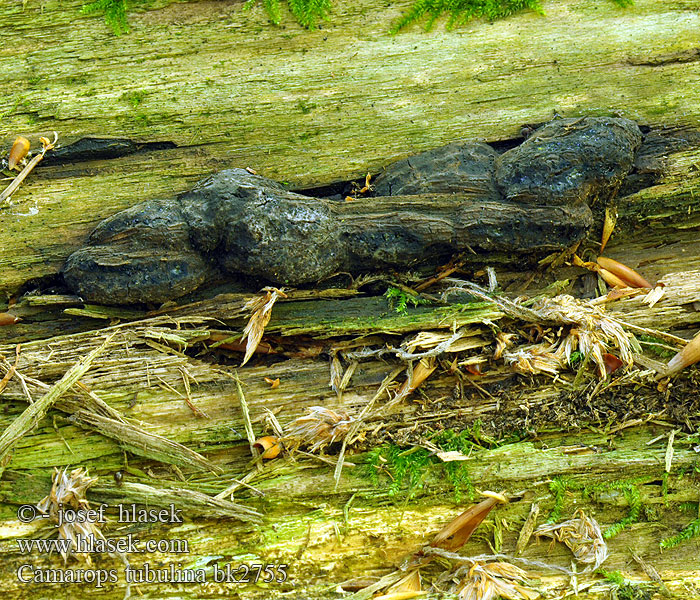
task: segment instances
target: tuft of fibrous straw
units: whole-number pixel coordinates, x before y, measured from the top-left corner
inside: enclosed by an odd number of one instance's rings
[[[37,509],[49,518],[51,522],[59,524],[59,511],[68,509],[79,510],[89,510],[89,504],[85,497],[87,490],[97,482],[98,477],[89,477],[87,472],[81,468],[75,469],[69,473],[67,468],[63,470],[54,469],[53,484],[50,493],[37,504]],[[91,565],[92,561],[89,553],[81,552],[76,552],[78,535],[85,540],[92,536],[96,540],[105,540],[104,535],[94,522],[87,521],[81,522],[76,519],[74,522],[62,522],[58,528],[58,538],[71,541],[68,551],[60,550],[65,562],[71,555],[79,561]]]
[[[581,301],[567,295],[561,295],[553,298],[546,298],[530,309],[537,314],[541,322],[564,326],[563,331],[568,331],[567,335],[553,342],[530,346],[511,352],[504,352],[503,356],[507,363],[514,364],[516,369],[528,373],[546,373],[555,374],[567,366],[573,352],[577,350],[594,362],[598,368],[601,379],[607,376],[605,355],[610,352],[609,347],[614,347],[623,363],[628,366],[633,365],[633,352],[637,350],[638,343],[633,335],[625,330],[619,321],[605,314],[603,308],[590,302]]]
[[[309,414],[298,418],[287,427],[283,441],[297,446],[308,445],[312,453],[330,444],[344,440],[349,431],[351,426],[355,419],[342,410],[336,411],[320,406],[313,406],[308,408]]]

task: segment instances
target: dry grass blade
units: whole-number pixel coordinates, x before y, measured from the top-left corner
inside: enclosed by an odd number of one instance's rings
[[[41,500],[37,505],[37,509],[48,517],[50,522],[57,524],[62,523],[57,527],[59,540],[69,540],[70,545],[66,552],[59,546],[61,555],[66,562],[71,555],[81,562],[91,565],[92,561],[89,553],[76,551],[79,537],[85,540],[90,536],[97,540],[104,540],[105,538],[101,531],[94,522],[88,521],[81,522],[77,519],[73,522],[66,522],[59,518],[59,511],[67,509],[84,510],[91,508],[85,497],[87,490],[98,481],[97,477],[89,477],[87,472],[81,468],[73,470],[69,474],[67,468],[63,470],[54,469],[50,494]]]
[[[500,598],[507,600],[533,600],[541,595],[538,592],[528,586],[527,573],[523,570],[511,564],[503,562],[496,562],[485,564],[477,562],[468,570],[466,577],[457,585],[457,594],[460,600],[493,600]]]
[[[248,405],[239,379],[236,376],[235,381],[245,428],[252,456],[257,460],[259,453],[255,445],[256,439],[253,429],[250,417]],[[259,470],[263,467],[257,462],[257,469]]]
[[[438,533],[431,542],[429,546],[451,551],[455,551],[462,547],[469,539],[475,530],[482,522],[492,509],[501,502],[497,497],[488,497],[480,503],[471,507],[455,518]]]
[[[577,561],[587,565],[583,572],[588,572],[597,569],[606,559],[608,555],[608,549],[599,525],[593,518],[585,515],[580,509],[575,514],[574,518],[558,524],[544,524],[535,531],[535,536],[546,536],[563,543],[569,547]]]
[[[90,411],[79,410],[70,417],[70,421],[93,428],[101,434],[116,440],[124,449],[141,456],[168,464],[172,464],[192,468],[201,471],[221,472],[221,469],[209,461],[202,455],[178,443],[156,434],[147,432],[127,422],[123,422],[100,415]]]
[[[218,518],[233,518],[243,521],[255,523],[262,522],[261,514],[253,509],[221,498],[210,496],[201,492],[186,488],[174,487],[155,487],[140,483],[124,482],[118,489],[113,486],[96,486],[93,491],[110,504],[125,502],[169,508],[172,503],[184,515],[205,517],[209,519]]]
[[[516,554],[519,555],[524,551],[533,533],[539,513],[539,507],[538,503],[534,502],[531,506],[530,511],[522,528],[521,529],[516,545]]]
[[[263,296],[255,297],[246,303],[244,307],[252,313],[250,318],[243,332],[243,336],[241,342],[247,339],[245,356],[241,366],[245,365],[252,356],[261,340],[264,330],[270,319],[272,309],[276,301],[281,297],[285,298],[287,297],[282,290],[272,287],[262,289],[267,293]]]
[[[31,405],[16,419],[10,425],[0,437],[0,461],[5,458],[14,444],[37,425],[51,406],[79,380],[89,369],[92,363],[107,347],[116,333],[112,333],[102,344],[68,370],[60,380],[42,397]]]

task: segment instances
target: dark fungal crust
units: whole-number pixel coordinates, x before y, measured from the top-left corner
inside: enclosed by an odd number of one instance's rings
[[[387,195],[351,202],[338,202],[289,192],[276,182],[239,169],[220,171],[173,200],[150,200],[115,215],[101,223],[88,239],[87,245],[70,256],[62,269],[68,287],[89,301],[113,304],[166,301],[191,292],[219,272],[237,274],[279,285],[302,285],[316,282],[339,271],[364,272],[389,268],[412,268],[418,265],[438,265],[452,254],[469,249],[477,253],[498,252],[518,261],[570,246],[584,237],[594,221],[586,201],[611,195],[631,168],[643,136],[634,122],[616,118],[558,119],[535,131],[524,143],[499,156],[488,146],[474,142],[454,143],[390,165],[377,181],[377,191]]]

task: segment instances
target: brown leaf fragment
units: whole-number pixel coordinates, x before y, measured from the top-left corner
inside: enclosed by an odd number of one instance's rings
[[[89,477],[87,472],[81,468],[75,469],[68,473],[68,469],[60,470],[55,468],[52,480],[52,487],[50,493],[37,504],[37,509],[42,513],[48,516],[49,521],[56,524],[61,523],[57,528],[59,540],[65,539],[70,541],[69,550],[59,549],[65,562],[72,556],[81,562],[91,565],[93,560],[88,552],[76,552],[78,536],[86,540],[91,535],[97,540],[106,540],[95,522],[75,520],[71,522],[59,519],[59,511],[68,509],[79,510],[88,510],[90,506],[85,496],[88,489],[98,481],[98,477]]]
[[[263,436],[255,441],[253,445],[255,447],[260,451],[262,459],[267,460],[275,458],[282,452],[282,446],[277,438],[273,436]]]
[[[624,288],[629,287],[626,282],[613,273],[603,268],[599,268],[597,271],[601,278],[610,286],[614,288]]]
[[[30,148],[30,142],[24,136],[18,136],[12,146],[8,158],[8,169],[11,170],[15,169],[28,153]]]
[[[4,313],[0,313],[0,326],[12,325],[18,322],[20,318],[10,313],[6,313],[2,312]]]
[[[625,364],[617,357],[612,354],[608,353],[602,354],[604,362],[606,373],[609,375],[613,373]]]
[[[629,267],[615,260],[605,257],[599,256],[596,261],[603,269],[623,281],[622,287],[647,288],[651,289],[653,286],[644,278],[638,273]]]
[[[450,551],[455,551],[462,547],[469,539],[475,530],[482,522],[489,513],[497,504],[501,503],[500,499],[496,497],[488,497],[478,504],[471,507],[456,517],[449,523],[435,536],[430,544],[431,547],[439,548]]]
[[[279,297],[287,298],[282,290],[272,287],[267,287],[262,290],[266,292],[266,295],[256,297],[248,301],[244,307],[252,313],[250,318],[243,332],[242,341],[247,339],[245,356],[241,366],[245,365],[252,356],[261,340],[265,328],[271,317],[272,308]]]

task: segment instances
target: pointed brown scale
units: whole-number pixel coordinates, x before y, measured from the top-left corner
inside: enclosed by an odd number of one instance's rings
[[[477,505],[471,507],[455,518],[437,534],[429,546],[443,549],[449,551],[455,551],[462,547],[469,539],[475,530],[482,522],[489,513],[496,505],[505,501],[504,497],[497,494],[488,495],[488,497]],[[492,494],[489,491],[484,494]]]
[[[666,371],[666,375],[671,375],[687,367],[700,361],[700,331],[686,346],[671,359],[667,365]]]
[[[11,170],[16,168],[23,158],[27,155],[30,148],[30,142],[25,138],[21,136],[18,136],[13,144],[9,154],[8,163],[8,168]]]
[[[620,279],[629,287],[642,288],[651,288],[653,287],[648,281],[635,271],[629,267],[619,262],[603,256],[597,258],[597,261],[600,266]]]
[[[617,209],[613,207],[608,207],[605,212],[605,216],[603,229],[601,241],[601,245],[600,252],[602,252],[606,246],[615,227],[617,219]]]
[[[14,324],[20,320],[20,318],[12,314],[2,312],[4,313],[0,313],[0,326],[5,326]]]
[[[621,279],[616,275],[606,269],[598,267],[597,272],[607,284],[615,288],[625,288],[630,286],[626,282]]]

